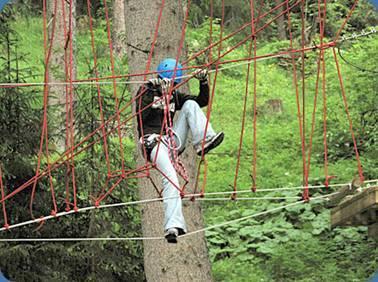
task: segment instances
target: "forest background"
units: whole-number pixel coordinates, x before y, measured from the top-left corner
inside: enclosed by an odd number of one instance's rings
[[[315,201],[253,219],[240,222],[206,232],[214,281],[366,281],[378,268],[378,251],[376,242],[367,238],[367,227],[330,228],[330,211],[324,202]],[[142,245],[137,241],[121,242],[2,243],[0,251],[0,269],[13,281],[144,281]],[[288,60],[276,58],[257,63],[257,107],[258,113],[257,132],[257,188],[302,186],[302,158],[291,66]],[[0,164],[6,189],[11,191],[35,174],[36,156],[40,139],[43,102],[42,87],[0,88]],[[337,47],[345,60],[340,61],[365,178],[378,179],[377,123],[377,35],[373,34],[344,42]],[[0,16],[0,82],[14,83],[43,81],[44,65],[41,1],[20,0],[6,6]],[[226,136],[224,144],[208,156],[207,192],[229,191],[234,182],[241,128],[246,76],[246,66],[224,70],[219,73],[212,113],[212,125],[218,130],[223,130]],[[119,208],[74,215],[47,222],[40,228],[25,227],[2,233],[1,238],[52,237],[141,237],[140,211],[137,206]],[[331,182],[346,183],[358,175],[352,140],[331,52],[326,52],[327,103],[328,107],[327,131],[329,174],[337,177]],[[287,200],[238,201],[202,202],[205,222],[208,226],[286,204]],[[93,63],[85,1],[76,1],[75,56],[77,79],[94,77]],[[89,195],[100,188],[99,165],[103,160],[100,146],[94,146],[76,159],[77,183],[80,188],[78,195],[81,204],[87,203]],[[95,86],[78,86],[75,90],[75,125],[78,129],[77,140],[93,131],[99,123]],[[186,41],[189,56],[209,45],[209,1],[192,1]],[[289,48],[289,37],[287,17],[280,17],[259,35],[257,54],[273,53]],[[94,23],[99,70],[102,76],[112,75],[109,60],[104,6],[101,0],[91,6]],[[311,185],[324,184],[323,109],[319,106],[316,114],[310,180]],[[251,187],[253,104],[249,97],[238,186],[245,189]],[[378,19],[377,12],[368,1],[361,1],[342,32],[348,36],[375,29]],[[350,9],[354,1],[340,0],[327,2],[326,38],[333,38]],[[250,20],[249,7],[242,1],[226,1],[224,21],[225,35],[229,33]],[[29,219],[29,192],[25,191],[7,202],[9,222],[19,222]],[[319,44],[318,1],[306,1],[306,45]],[[305,71],[307,100],[306,132],[310,132],[311,116],[316,78],[316,64],[308,64]],[[112,193],[110,202],[124,202],[138,199],[136,180],[129,180]],[[116,63],[116,74],[127,74],[127,54],[123,51],[128,42],[123,33],[113,29],[114,40],[120,43]],[[124,128],[125,157],[128,168],[135,166],[135,145],[131,126]],[[42,214],[49,214],[51,208],[47,203],[48,181],[39,184],[34,206]],[[115,112],[111,86],[103,86],[105,117],[109,117]],[[300,14],[293,11],[291,21],[294,43],[301,44]],[[220,32],[221,1],[214,1],[213,35],[216,39]],[[269,197],[290,197],[301,196],[301,191],[275,191],[257,195]],[[61,134],[53,105],[49,127],[56,135],[51,138],[58,140]],[[248,43],[229,54],[226,59],[245,58],[248,53]],[[130,94],[126,87],[118,85],[120,105],[130,100]],[[241,33],[222,44],[225,51],[247,35]],[[323,188],[310,193],[312,197],[335,191],[335,188]],[[110,146],[110,157],[116,163],[119,158],[116,146]],[[107,1],[111,14],[116,10],[115,1]],[[278,1],[265,2],[263,9],[272,8]],[[271,101],[279,101],[279,112],[272,108]],[[307,54],[308,60],[313,62],[317,55],[313,52]],[[191,81],[192,92],[198,87]],[[110,137],[109,143],[117,143]],[[319,97],[319,105],[324,101]]]

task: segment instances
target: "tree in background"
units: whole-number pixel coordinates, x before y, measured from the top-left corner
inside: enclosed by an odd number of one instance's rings
[[[48,45],[51,50],[51,56],[48,65],[48,81],[51,83],[60,83],[75,80],[76,74],[76,66],[74,57],[75,43],[76,13],[76,0],[72,0],[68,2],[62,1],[47,1],[47,15],[48,31]],[[66,85],[50,85],[48,90],[49,94],[49,108],[55,112],[55,120],[58,129],[53,135],[59,151],[63,151],[72,145],[73,133],[73,128],[74,120],[66,120],[66,114],[71,115],[75,98],[73,85]],[[69,131],[65,134],[66,122],[69,127]],[[49,56],[49,52],[46,48],[44,56]]]
[[[125,37],[126,30],[125,19],[125,1],[123,0],[113,0],[113,18],[112,16],[113,24],[112,26],[113,30],[112,34],[113,38],[113,46],[115,54],[118,56],[124,55],[126,50]]]

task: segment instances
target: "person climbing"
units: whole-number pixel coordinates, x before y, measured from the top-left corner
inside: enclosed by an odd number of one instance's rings
[[[164,223],[165,237],[169,243],[177,243],[177,237],[187,232],[186,226],[182,210],[182,202],[178,188],[180,186],[177,175],[176,166],[172,157],[175,153],[179,154],[184,151],[189,131],[192,135],[192,143],[197,155],[207,154],[211,150],[220,145],[224,137],[224,132],[216,133],[200,108],[208,105],[209,97],[208,72],[204,69],[197,70],[191,75],[199,80],[200,95],[196,96],[183,93],[175,89],[169,94],[170,89],[182,81],[183,72],[181,64],[174,59],[168,58],[161,61],[157,68],[157,77],[150,80],[139,88],[137,95],[136,108],[137,113],[139,138],[142,145],[142,152],[144,147],[148,161],[153,162],[161,173],[162,178],[165,218]],[[173,121],[176,111],[180,111],[177,120]],[[169,120],[173,122],[171,129]],[[160,138],[162,131],[164,135]]]

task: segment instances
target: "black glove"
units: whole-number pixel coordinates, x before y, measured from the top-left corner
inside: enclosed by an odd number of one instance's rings
[[[148,80],[148,83],[155,87],[159,87],[160,86],[163,93],[167,93],[171,87],[172,85],[172,80],[167,78],[153,78]]]
[[[150,84],[155,87],[156,87],[160,86],[161,80],[160,78],[151,78],[153,79],[149,79],[148,82]]]
[[[160,84],[162,91],[163,94],[168,92],[171,88],[172,84],[173,84],[171,79],[165,78],[161,79],[160,80]]]
[[[205,81],[207,81],[208,75],[208,70],[206,69],[200,69],[196,70],[193,74],[194,77],[202,82]]]

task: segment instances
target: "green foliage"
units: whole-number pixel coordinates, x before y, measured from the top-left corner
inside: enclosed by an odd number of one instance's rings
[[[30,176],[31,170],[31,161],[36,152],[38,138],[41,134],[40,127],[40,122],[41,110],[37,109],[33,106],[40,97],[39,93],[31,88],[21,88],[17,90],[14,88],[0,88],[0,161],[1,161],[5,178],[12,181],[18,177],[22,177],[18,181]],[[1,49],[9,51],[2,54],[9,54],[0,58],[0,77],[4,77],[8,83],[19,82],[25,82],[30,76],[20,72],[19,65],[19,60],[24,60],[22,56],[13,57],[12,55],[16,49],[17,41],[11,33],[12,32],[9,28],[5,33],[0,33],[0,40],[2,43]],[[31,73],[31,68],[24,69],[26,74]]]

